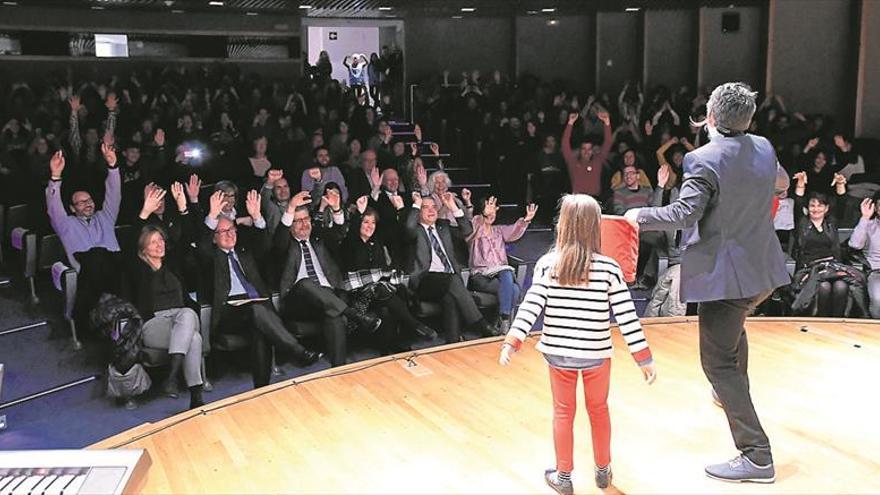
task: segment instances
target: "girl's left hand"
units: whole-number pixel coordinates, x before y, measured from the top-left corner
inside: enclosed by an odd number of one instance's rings
[[[652,384],[656,380],[657,376],[657,372],[654,363],[650,363],[642,366],[640,368],[642,372],[644,378],[648,385]]]

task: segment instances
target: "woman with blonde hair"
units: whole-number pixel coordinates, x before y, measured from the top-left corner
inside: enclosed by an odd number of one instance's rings
[[[147,224],[140,231],[137,248],[137,260],[132,264],[130,272],[130,298],[143,319],[144,344],[149,347],[162,349],[167,347],[170,358],[170,373],[162,388],[162,392],[172,398],[178,398],[178,381],[182,373],[190,392],[190,409],[204,405],[202,397],[203,382],[202,371],[202,341],[198,314],[186,303],[191,302],[185,292],[182,277],[171,263],[166,262],[166,232],[159,225]],[[146,197],[144,210],[150,211],[156,203],[163,200],[166,191],[155,187]],[[183,196],[183,187],[176,182],[172,187],[175,200]]]
[[[556,468],[545,471],[545,479],[549,486],[561,494],[573,494],[571,475],[573,467],[573,426],[576,407],[577,379],[582,376],[587,409],[590,419],[595,467],[595,482],[600,489],[609,488],[612,476],[610,465],[610,419],[607,402],[610,380],[610,360],[612,353],[610,318],[612,310],[628,348],[649,385],[655,380],[656,373],[648,343],[643,333],[620,266],[615,260],[600,253],[600,234],[601,212],[599,204],[588,194],[575,194],[562,197],[557,225],[555,246],[537,262],[532,283],[516,315],[501,351],[500,364],[507,365],[526,337],[540,314],[544,311],[543,332],[536,349],[543,353],[549,367],[554,407],[553,431],[556,456]]]

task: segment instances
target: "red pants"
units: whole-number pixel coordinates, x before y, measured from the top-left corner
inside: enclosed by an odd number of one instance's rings
[[[605,467],[610,463],[610,447],[611,425],[607,402],[610,380],[610,358],[600,367],[582,371],[574,370],[564,370],[550,367],[550,377],[554,406],[553,428],[557,467],[558,471],[569,472],[573,471],[573,427],[577,404],[576,398],[578,374],[582,374],[587,411],[590,419],[594,458],[596,466]]]

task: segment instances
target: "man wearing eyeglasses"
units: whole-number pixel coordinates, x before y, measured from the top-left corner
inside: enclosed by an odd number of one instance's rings
[[[62,178],[66,161],[62,151],[57,151],[50,159],[51,178],[46,189],[46,203],[51,225],[59,237],[67,255],[70,266],[79,273],[74,311],[74,317],[78,325],[82,326],[88,323],[88,313],[103,292],[119,293],[118,256],[120,249],[114,228],[119,213],[121,197],[121,186],[116,154],[112,144],[106,142],[101,145],[102,154],[109,168],[105,182],[105,196],[102,208],[98,210],[89,192],[80,190],[73,193],[68,209],[64,207],[61,197]]]
[[[633,164],[628,164],[623,166],[623,184],[614,190],[613,203],[613,211],[615,215],[622,215],[628,210],[634,208],[643,208],[651,205],[653,200],[654,192],[652,188],[641,185],[639,181],[639,169]],[[640,277],[633,288],[646,289],[652,287],[657,278],[656,268],[658,249],[666,248],[666,237],[660,232],[640,232],[639,241],[640,246],[639,251],[638,273]]]
[[[343,274],[330,252],[330,248],[341,241],[345,221],[341,206],[340,194],[331,188],[324,197],[329,207],[333,219],[331,228],[321,228],[321,234],[325,234],[324,239],[319,238],[318,227],[313,231],[308,205],[312,200],[308,192],[301,192],[292,198],[285,213],[281,219],[281,225],[275,235],[274,243],[276,252],[285,253],[286,257],[281,277],[280,290],[284,306],[284,313],[294,318],[316,318],[320,321],[331,364],[337,366],[345,364],[347,342],[345,317],[361,330],[370,333],[375,332],[382,323],[381,319],[358,313],[348,306],[342,296]]]
[[[268,253],[269,241],[266,232],[266,223],[260,212],[261,198],[257,191],[249,191],[246,203],[247,212],[253,220],[255,232],[253,245],[244,246],[239,243],[239,231],[233,219],[220,215],[212,235],[213,246],[205,241],[200,247],[204,258],[211,260],[213,277],[208,277],[208,298],[212,302],[211,329],[212,340],[223,333],[241,334],[252,340],[252,372],[255,389],[269,384],[271,367],[270,344],[288,351],[305,366],[313,364],[320,359],[321,354],[305,349],[287,329],[270,301],[271,293],[260,272],[257,261]],[[224,191],[218,190],[211,198],[212,210],[223,200]]]

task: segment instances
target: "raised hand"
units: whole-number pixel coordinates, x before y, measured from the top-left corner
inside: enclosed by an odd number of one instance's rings
[[[413,192],[412,194],[413,206],[417,208],[420,208],[422,204],[422,196],[420,192]]]
[[[816,147],[819,143],[819,139],[820,138],[816,137],[809,140],[803,151],[807,152],[811,150]]]
[[[267,187],[274,187],[275,183],[283,177],[283,171],[279,169],[269,169],[267,176]]]
[[[68,98],[68,102],[70,106],[72,114],[77,114],[81,106],[81,101],[79,95],[72,95]]]
[[[438,156],[439,156],[440,152],[439,145],[438,143],[430,143],[429,147],[433,155]]]
[[[576,122],[578,118],[578,114],[574,112],[570,112],[572,113],[569,113],[567,122],[569,126],[572,126]]]
[[[259,192],[255,190],[251,190],[247,193],[246,204],[246,209],[249,215],[255,222],[262,218],[261,211],[261,196]]]
[[[365,195],[360,197],[356,200],[356,203],[357,209],[360,214],[364,213],[368,205],[368,196]]]
[[[165,133],[163,129],[159,128],[156,132],[154,138],[154,142],[157,147],[162,147],[165,145],[166,139]]]
[[[538,205],[532,203],[526,206],[526,214],[524,218],[525,222],[531,222],[534,218],[538,209]]]
[[[418,155],[418,144],[414,142],[413,142],[411,143],[410,144],[410,155],[414,157]]]
[[[668,184],[670,177],[670,165],[663,165],[658,169],[657,180],[658,187],[664,188]]]
[[[190,177],[186,187],[186,193],[188,197],[190,202],[197,203],[199,198],[199,194],[202,183],[200,179],[197,174],[192,174]]]
[[[186,211],[187,207],[187,201],[185,193],[183,184],[175,181],[171,186],[171,190],[172,196],[178,208],[178,211],[182,212]]]
[[[108,144],[105,137],[105,142],[102,143],[101,147],[101,151],[104,158],[110,168],[115,168],[117,161],[117,156],[113,144]]]
[[[374,166],[371,170],[369,176],[370,185],[373,190],[377,190],[381,185],[381,181],[380,174],[378,168]]]
[[[319,167],[315,167],[308,169],[307,173],[309,177],[313,180],[317,182],[321,182],[322,175],[321,171]]]
[[[395,194],[391,196],[390,200],[395,209],[395,210],[399,210],[403,208],[404,206],[404,201],[403,197],[398,194]]]
[[[309,191],[301,191],[293,196],[290,200],[288,204],[288,213],[293,214],[296,208],[310,204],[312,200]]]
[[[486,201],[483,211],[483,215],[491,215],[497,213],[497,198],[494,196],[490,196]]]
[[[52,156],[49,161],[51,178],[55,179],[59,179],[62,177],[62,173],[65,167],[65,159],[61,150],[57,150]]]
[[[442,194],[442,199],[443,203],[449,211],[455,211],[459,208],[455,200],[455,194],[451,192],[446,192]]]
[[[210,197],[209,202],[209,218],[217,218],[220,214],[225,201],[224,192],[220,190],[213,193]]]
[[[335,189],[329,189],[324,196],[326,199],[328,204],[334,212],[340,210],[341,199],[340,192]]]
[[[606,126],[610,126],[611,124],[610,116],[608,112],[603,110],[604,111],[601,111],[597,112],[597,118],[603,122]]]
[[[118,99],[116,94],[111,92],[107,96],[105,101],[105,105],[109,112],[115,112],[118,107]]]
[[[861,214],[862,218],[866,220],[870,220],[874,215],[876,211],[875,205],[874,201],[870,198],[865,198],[860,205]]]
[[[471,205],[472,192],[469,189],[465,188],[463,189],[462,190],[461,195],[462,199],[466,206],[467,205]]]
[[[425,188],[427,184],[427,173],[423,163],[417,162],[414,167],[414,171],[417,182],[421,188]]]
[[[795,174],[794,173],[793,179],[797,182],[796,187],[801,188],[805,187],[808,181],[807,177],[806,172],[802,171]]]
[[[145,189],[145,198],[140,217],[145,218],[154,213],[161,205],[167,192],[163,189],[150,183]]]
[[[831,185],[839,188],[845,186],[847,182],[846,177],[841,174],[835,172]]]

